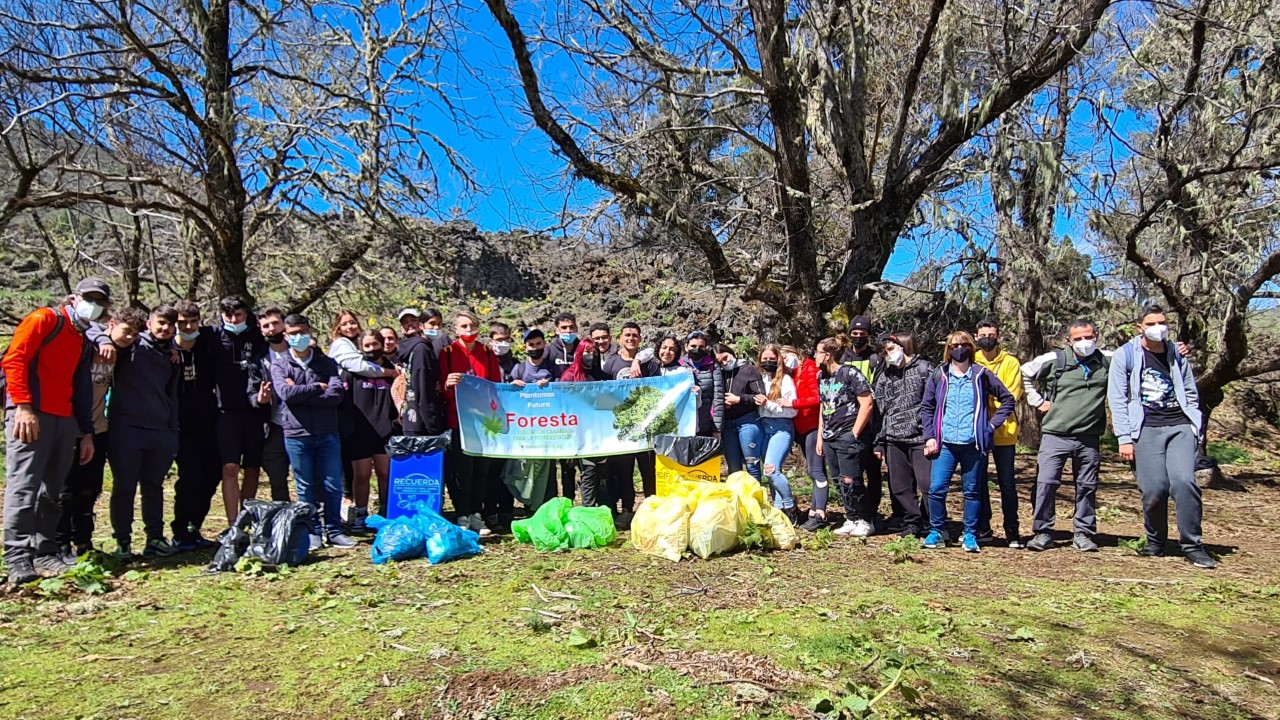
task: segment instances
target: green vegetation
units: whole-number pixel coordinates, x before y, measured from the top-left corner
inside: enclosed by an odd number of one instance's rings
[[[673,402],[662,406],[666,394],[659,389],[649,386],[641,386],[633,389],[626,399],[613,409],[615,415],[614,426],[619,432],[619,437],[626,440],[640,440],[662,434],[674,433],[679,429]]]
[[[1207,443],[1206,450],[1207,455],[1215,460],[1220,464],[1237,464],[1250,462],[1250,454],[1243,449],[1225,440],[1214,440]]]

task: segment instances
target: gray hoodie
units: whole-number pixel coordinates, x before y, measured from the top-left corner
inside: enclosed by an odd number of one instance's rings
[[[1108,383],[1108,404],[1110,408],[1114,433],[1121,445],[1132,444],[1140,435],[1145,415],[1145,411],[1142,404],[1143,338],[1139,336],[1130,340],[1112,355]],[[1202,422],[1202,414],[1199,407],[1198,392],[1190,364],[1177,350],[1172,342],[1165,341],[1165,352],[1176,397],[1179,405],[1191,423],[1196,434],[1200,433]]]

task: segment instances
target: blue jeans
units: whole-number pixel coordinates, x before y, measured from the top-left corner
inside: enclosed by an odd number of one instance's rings
[[[740,418],[728,421],[722,434],[724,454],[729,472],[733,473],[744,469],[759,482],[762,478],[761,463],[764,437],[758,413],[754,411]]]
[[[773,506],[782,509],[796,507],[788,480],[782,472],[782,466],[790,450],[794,431],[793,421],[788,418],[761,418],[760,423],[765,449],[763,470],[769,479],[774,490],[773,499]]]
[[[284,438],[285,448],[292,468],[299,500],[315,507],[322,515],[322,522],[326,535],[331,537],[342,533],[341,514],[343,474],[340,436],[335,433],[326,435],[301,437],[288,437]]]
[[[946,500],[952,475],[959,468],[964,498],[964,533],[976,534],[981,507],[981,494],[978,486],[981,478],[981,466],[986,463],[987,456],[971,444],[957,444],[943,443],[938,457],[933,461],[930,479],[929,504],[930,526],[932,530],[943,531],[946,525]]]

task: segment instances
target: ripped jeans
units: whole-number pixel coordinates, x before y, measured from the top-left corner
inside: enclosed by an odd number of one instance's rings
[[[795,507],[795,503],[788,480],[782,471],[782,466],[790,450],[794,433],[793,421],[788,418],[771,418],[767,417],[760,420],[765,445],[763,473],[770,479],[773,490],[773,506],[780,509],[787,509]]]
[[[727,420],[722,434],[723,448],[729,474],[745,469],[758,483],[762,479],[762,458],[764,451],[764,436],[758,411],[753,411],[747,415],[733,420]]]

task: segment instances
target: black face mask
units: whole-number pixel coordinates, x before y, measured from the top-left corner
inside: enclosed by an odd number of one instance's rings
[[[363,357],[368,361],[377,363],[382,360],[384,353],[381,349],[376,351],[368,351],[362,353]]]
[[[866,347],[869,343],[869,338],[863,337],[853,337],[852,342],[853,346],[858,349],[862,349]]]
[[[536,361],[540,359],[544,355],[545,348],[540,348],[536,350],[528,350],[527,354],[529,358]]]
[[[691,348],[688,352],[689,358],[696,361],[701,359],[706,356],[705,349],[701,348]]]
[[[949,357],[954,361],[960,363],[968,362],[972,357],[972,350],[970,347],[959,347],[951,348],[949,352]]]
[[[998,345],[998,340],[994,337],[987,336],[987,337],[976,338],[976,343],[978,347],[985,351],[990,351],[995,349]]]
[[[776,361],[766,361],[760,363],[761,370],[768,374],[772,375],[777,372],[779,365]]]
[[[270,344],[279,344],[284,342],[285,337],[284,333],[276,333],[278,334],[266,335],[264,336],[265,340]]]

